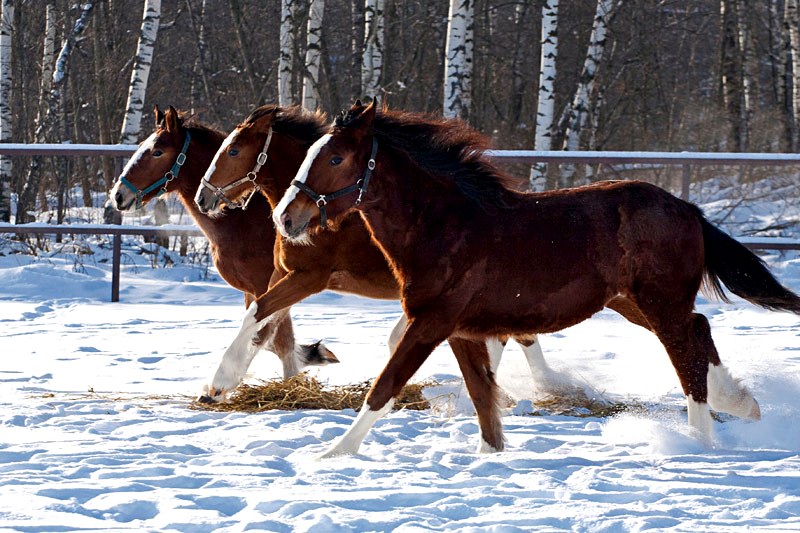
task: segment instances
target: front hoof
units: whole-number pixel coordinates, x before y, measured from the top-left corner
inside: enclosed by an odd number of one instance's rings
[[[196,401],[197,403],[206,404],[223,403],[226,399],[227,391],[223,389],[210,388],[206,385],[202,394],[198,397]]]

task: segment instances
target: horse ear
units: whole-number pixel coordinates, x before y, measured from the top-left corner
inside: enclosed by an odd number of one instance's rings
[[[370,126],[375,116],[377,108],[377,97],[373,97],[372,101],[363,111],[359,120],[361,124],[361,126],[366,128]]]
[[[178,112],[173,106],[170,106],[165,115],[165,122],[167,131],[173,132],[177,132],[180,127],[180,120]]]
[[[165,117],[164,113],[161,111],[157,104],[154,107],[155,126],[158,127],[162,125],[164,121]]]
[[[352,107],[353,108],[361,107],[363,105],[361,99],[359,98],[358,97]]]

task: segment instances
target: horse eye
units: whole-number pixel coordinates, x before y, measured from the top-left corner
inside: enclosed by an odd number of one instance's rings
[[[161,150],[154,150],[152,153],[153,157],[159,157],[164,154],[163,153]]]
[[[330,163],[332,166],[336,166],[342,163],[343,159],[343,158],[339,156],[335,156],[331,158]]]
[[[231,157],[238,155],[239,151],[238,149],[234,148],[230,148],[228,152]]]

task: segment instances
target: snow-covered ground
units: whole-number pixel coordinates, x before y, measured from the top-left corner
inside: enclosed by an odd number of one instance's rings
[[[687,432],[684,397],[662,347],[653,336],[607,311],[571,329],[541,338],[550,365],[598,398],[650,405],[649,414],[624,414],[610,419],[525,415],[525,401],[504,416],[508,450],[494,455],[476,455],[477,425],[459,381],[457,366],[447,346],[439,347],[414,380],[434,377],[455,392],[432,411],[397,411],[379,421],[356,456],[317,461],[314,456],[351,424],[355,412],[305,411],[247,414],[194,410],[189,405],[237,332],[243,311],[242,298],[202,265],[150,269],[151,260],[129,248],[123,270],[120,304],[109,304],[110,269],[107,250],[93,244],[94,255],[46,254],[37,259],[16,253],[0,259],[0,531],[134,530],[139,531],[499,531],[738,531],[746,529],[800,531],[800,319],[793,315],[763,311],[738,300],[729,305],[698,299],[698,308],[709,317],[722,359],[759,399],[764,419],[753,424],[730,418],[715,423],[716,445],[708,450]],[[324,292],[293,308],[296,335],[303,341],[324,340],[343,362],[314,372],[332,384],[354,383],[375,377],[387,359],[386,338],[400,311],[399,305]],[[518,401],[534,394],[520,349],[510,345],[500,370],[500,382]],[[800,256],[772,254],[766,257],[778,278],[800,292]],[[277,377],[280,368],[274,354],[261,353],[250,370],[258,378]]]

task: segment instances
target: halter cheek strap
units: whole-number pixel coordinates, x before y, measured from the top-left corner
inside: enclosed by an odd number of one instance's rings
[[[139,189],[135,186],[124,176],[120,176],[120,182],[131,190],[136,195],[136,209],[142,208],[143,203],[143,198],[149,193],[161,187],[161,190],[153,197],[158,197],[167,192],[167,187],[169,183],[178,177],[181,168],[186,161],[187,153],[191,138],[190,132],[186,129],[186,137],[181,150],[170,170],[161,178],[143,190]]]
[[[273,130],[270,126],[266,140],[261,151],[256,158],[256,163],[251,171],[241,178],[223,187],[218,187],[212,184],[208,181],[204,177],[201,182],[201,187],[209,188],[219,200],[226,203],[229,208],[246,210],[254,195],[260,191],[260,186],[255,183],[258,173],[268,159],[268,150],[273,134]],[[245,201],[241,202],[235,202],[229,199],[225,193],[247,182],[253,183],[253,188]]]
[[[291,184],[311,198],[316,204],[320,211],[320,225],[323,229],[327,229],[327,215],[325,206],[328,202],[356,191],[359,193],[354,205],[358,206],[362,201],[363,196],[367,190],[371,176],[375,168],[375,160],[378,146],[377,139],[373,136],[372,150],[363,177],[353,184],[328,194],[318,194],[306,184],[297,180],[293,180]]]

